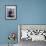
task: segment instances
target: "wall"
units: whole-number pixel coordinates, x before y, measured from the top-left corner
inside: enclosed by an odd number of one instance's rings
[[[46,24],[46,0],[0,0],[0,44],[7,44],[8,42],[7,35],[8,37],[9,32],[12,32],[10,31],[15,32],[17,33],[18,32],[17,25],[20,24]],[[5,20],[5,5],[10,5],[8,4],[13,5],[17,5],[17,19],[15,20]],[[17,44],[17,39],[16,42]],[[13,27],[14,27],[14,28],[13,29]]]

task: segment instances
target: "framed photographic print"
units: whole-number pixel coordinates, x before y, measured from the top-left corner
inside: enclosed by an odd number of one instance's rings
[[[6,19],[11,20],[15,20],[16,18],[16,5],[6,5],[5,11],[6,9],[5,15],[6,13],[5,17]]]

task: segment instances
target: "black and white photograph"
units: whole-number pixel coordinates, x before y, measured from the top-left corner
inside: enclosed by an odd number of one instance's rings
[[[6,19],[12,20],[13,18],[13,20],[16,19],[16,5],[6,5]]]

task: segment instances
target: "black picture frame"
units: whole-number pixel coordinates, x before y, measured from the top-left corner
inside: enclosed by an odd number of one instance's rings
[[[8,20],[16,20],[17,18],[17,10],[16,5],[5,5],[5,19]]]

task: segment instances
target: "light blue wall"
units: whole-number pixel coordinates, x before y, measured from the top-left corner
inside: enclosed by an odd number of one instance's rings
[[[1,43],[5,44],[6,43],[7,45],[8,41],[7,37],[9,33],[10,32],[16,32],[17,35],[18,30],[17,29],[17,25],[20,24],[46,24],[46,0],[0,0],[0,45]],[[16,5],[17,7],[17,19],[15,20],[5,20],[5,5]],[[16,41],[17,43],[17,40]]]

